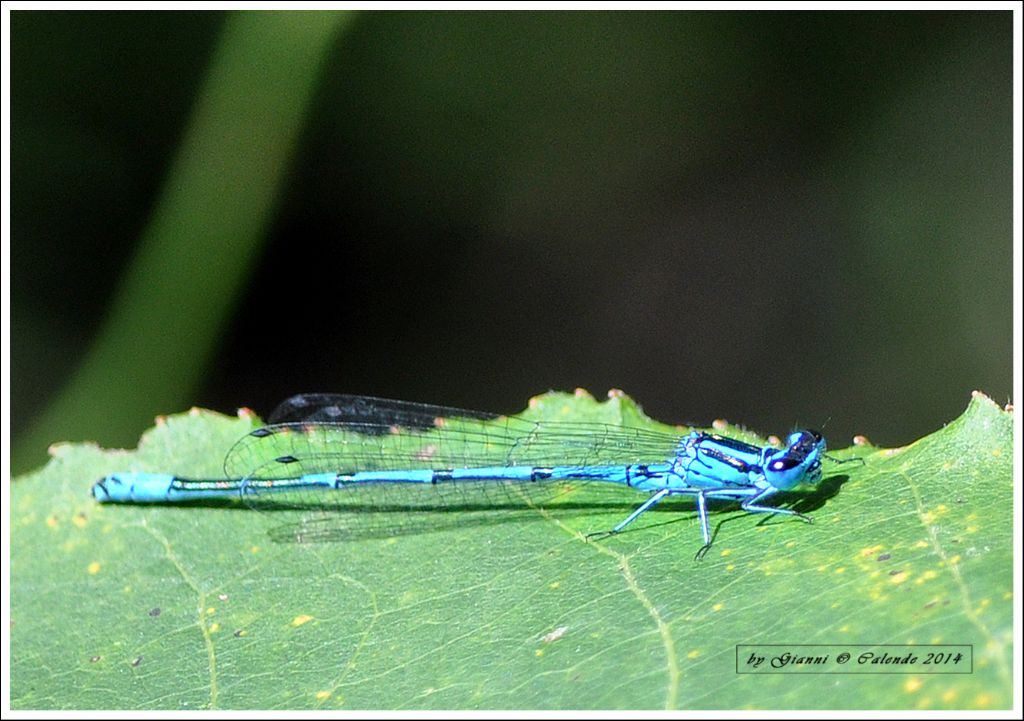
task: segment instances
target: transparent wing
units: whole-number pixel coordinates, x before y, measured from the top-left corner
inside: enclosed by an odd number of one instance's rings
[[[485,480],[469,480],[428,483],[365,482],[348,484],[339,490],[305,487],[283,492],[271,482],[324,473],[354,474],[363,471],[388,471],[519,466],[594,466],[665,461],[673,456],[680,439],[675,435],[635,428],[579,422],[530,421],[462,409],[357,396],[319,394],[297,396],[282,403],[270,417],[279,422],[257,429],[238,441],[226,457],[224,466],[227,477],[246,479],[244,494],[247,504],[263,510],[294,509],[323,512],[280,527],[271,533],[278,541],[316,541],[400,535],[476,523],[498,523],[531,514],[537,506],[592,512],[605,503],[625,510],[636,503],[636,491],[584,480],[536,482]]]
[[[484,420],[496,419],[500,414],[469,410],[443,406],[357,395],[341,394],[314,393],[295,395],[280,403],[268,417],[268,424],[303,422],[313,421],[318,422],[381,423],[409,428],[430,428],[436,418],[469,418]]]
[[[351,396],[299,396],[283,403],[271,417],[303,419],[274,423],[255,430],[238,441],[225,458],[224,471],[231,478],[281,479],[316,473],[355,473],[360,471],[465,468],[499,466],[607,465],[664,461],[673,457],[680,440],[676,435],[636,428],[580,422],[532,421],[444,407]],[[295,400],[315,398],[322,402],[297,406]]]
[[[623,486],[581,481],[533,483],[529,482],[463,481],[435,484],[364,483],[351,485],[340,491],[310,489],[282,494],[269,494],[250,489],[243,497],[246,504],[257,510],[270,512],[283,522],[270,530],[270,537],[277,542],[335,542],[412,535],[452,529],[481,526],[493,527],[544,519],[538,509],[560,517],[573,515],[588,516],[610,512],[625,516],[645,497]],[[288,514],[276,514],[281,510],[296,510],[304,512],[298,520],[288,521]],[[596,525],[594,531],[607,530]]]

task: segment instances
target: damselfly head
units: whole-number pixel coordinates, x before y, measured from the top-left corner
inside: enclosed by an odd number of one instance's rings
[[[787,439],[787,448],[773,452],[768,458],[763,467],[765,479],[775,488],[781,490],[789,490],[799,485],[817,485],[821,479],[821,458],[825,449],[825,441],[821,434],[814,431],[799,431],[791,434]]]
[[[791,433],[787,438],[786,444],[788,453],[808,455],[814,453],[823,454],[827,447],[826,441],[822,434],[815,430],[805,429]]]
[[[816,455],[813,461],[808,467],[806,471],[805,476],[802,482],[812,486],[816,486],[822,481],[822,473],[820,456]]]

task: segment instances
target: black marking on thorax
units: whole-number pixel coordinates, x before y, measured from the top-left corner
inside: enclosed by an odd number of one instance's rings
[[[711,458],[715,460],[730,466],[741,472],[749,472],[752,470],[756,470],[756,466],[749,464],[741,459],[723,452],[714,448],[702,448],[701,451]]]
[[[706,437],[714,441],[716,444],[730,448],[739,452],[752,453],[756,454],[760,452],[760,448],[754,445],[736,439],[723,436],[716,434],[706,434]]]

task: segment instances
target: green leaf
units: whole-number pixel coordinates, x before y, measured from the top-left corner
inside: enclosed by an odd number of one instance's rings
[[[88,492],[95,479],[115,470],[159,470],[194,476],[218,476],[225,451],[259,421],[247,411],[234,418],[198,410],[158,420],[135,451],[104,451],[92,445],[57,445],[46,468],[15,480],[11,490],[11,703],[14,708],[816,708],[1009,708],[1012,696],[1012,415],[977,393],[964,414],[947,427],[902,449],[858,446],[834,455],[863,458],[864,464],[827,465],[821,492],[783,500],[815,518],[811,526],[790,518],[749,515],[728,504],[712,514],[719,535],[704,562],[692,559],[702,543],[691,500],[665,502],[617,537],[586,543],[583,534],[612,526],[643,498],[625,488],[619,496],[574,496],[572,503],[464,525],[445,524],[430,533],[339,543],[274,543],[267,532],[299,512],[257,513],[232,503],[215,507],[98,505]],[[758,675],[736,673],[736,645],[751,644],[972,644],[972,674]],[[602,404],[580,393],[544,395],[533,400],[526,415],[652,425],[631,400],[618,394]],[[743,430],[718,431],[755,440]]]

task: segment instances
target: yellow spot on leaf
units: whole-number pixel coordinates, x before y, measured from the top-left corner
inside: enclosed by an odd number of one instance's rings
[[[560,581],[556,581],[549,584],[549,588],[552,589],[557,589],[560,585]]]
[[[687,658],[691,659],[695,659],[701,655],[700,651],[696,649],[694,649],[687,653]]]
[[[727,571],[731,571],[735,570],[736,567],[735,564],[729,564],[725,567]]]
[[[841,574],[845,572],[845,567],[840,567],[835,569],[835,573],[840,574]]]
[[[712,608],[713,611],[717,612],[724,608],[724,604],[720,602],[713,605]]]
[[[936,571],[930,569],[926,571],[922,574],[923,579],[930,580],[936,578],[938,574]]]
[[[539,658],[543,656],[544,654],[544,650],[539,648],[535,650],[535,656]]]
[[[88,567],[88,573],[94,575],[100,571],[101,567],[98,562],[91,562]]]
[[[949,563],[955,565],[959,563],[961,559],[961,555],[955,555],[949,559]]]
[[[217,610],[213,607],[206,608],[206,612],[209,616],[210,615],[214,614]]]
[[[883,544],[878,544],[878,545],[862,548],[859,553],[860,557],[868,557],[873,556],[884,548]]]
[[[250,552],[254,554],[258,553],[260,551],[260,547],[255,545],[250,548]]]
[[[956,699],[957,694],[955,690],[949,689],[943,693],[942,698],[943,702],[949,703]]]
[[[901,584],[908,579],[908,573],[905,571],[899,571],[890,577],[890,582],[894,584]]]
[[[904,684],[904,690],[908,693],[914,693],[918,691],[923,685],[921,679],[914,677],[910,677]]]
[[[321,701],[325,700],[331,697],[332,693],[331,691],[321,690],[316,693],[316,698]]]
[[[732,549],[727,548],[722,550],[720,556],[725,557],[729,555],[733,552]]]
[[[927,541],[921,540],[916,543],[914,547],[921,549],[926,548],[930,545],[926,542]]]
[[[295,617],[292,621],[292,625],[296,627],[303,625],[314,619],[313,617],[308,615],[300,615]]]
[[[844,633],[850,632],[849,631],[849,626],[848,624],[839,628],[839,632]]]
[[[213,623],[210,627],[210,632],[212,633],[216,632],[220,630],[220,624],[218,623]]]
[[[990,694],[986,693],[982,693],[975,697],[974,702],[975,706],[980,707],[986,707],[991,705],[992,699]]]
[[[79,514],[73,517],[72,521],[77,528],[83,528],[87,524],[87,520],[84,514]]]
[[[59,522],[56,516],[49,516],[46,520],[47,526],[51,528],[56,528]]]

